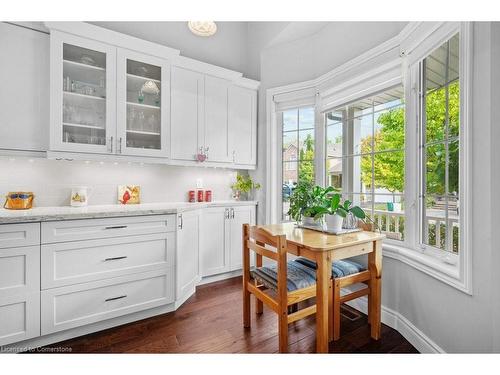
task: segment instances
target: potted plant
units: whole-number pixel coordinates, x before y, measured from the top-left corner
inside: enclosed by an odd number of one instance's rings
[[[315,217],[318,219],[324,216],[327,230],[335,233],[341,231],[344,218],[351,212],[357,219],[365,219],[366,215],[363,209],[358,206],[352,206],[352,202],[348,200],[341,202],[341,194],[335,191],[334,193],[325,195],[321,205],[314,208],[317,213]]]
[[[313,226],[318,225],[318,220],[319,208],[324,200],[326,194],[330,193],[333,189],[332,187],[324,188],[320,186],[314,186],[307,182],[299,182],[299,183],[290,196],[289,201],[290,205],[288,213],[293,220],[298,221],[302,221],[303,225]]]
[[[253,192],[256,190],[261,188],[261,185],[258,183],[254,183],[249,175],[242,175],[238,173],[236,177],[236,182],[231,185],[233,192],[233,196],[236,200],[240,200],[242,193],[245,197],[247,201],[253,199]]]

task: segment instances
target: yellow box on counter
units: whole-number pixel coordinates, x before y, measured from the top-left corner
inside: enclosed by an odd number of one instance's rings
[[[4,204],[4,208],[9,209],[16,210],[31,209],[33,204],[34,196],[33,192],[10,192],[6,195],[6,199]]]

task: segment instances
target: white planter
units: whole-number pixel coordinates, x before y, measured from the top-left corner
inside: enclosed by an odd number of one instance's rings
[[[325,219],[327,230],[333,232],[338,232],[342,230],[343,219],[344,218],[339,215],[335,214],[336,215],[325,215]]]
[[[302,224],[308,226],[317,226],[318,224],[314,219],[313,217],[307,217],[303,216],[302,219]]]
[[[395,212],[401,212],[401,203],[393,203],[394,211]]]

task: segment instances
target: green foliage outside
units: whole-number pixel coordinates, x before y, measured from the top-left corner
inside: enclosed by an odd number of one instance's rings
[[[446,92],[444,87],[428,94],[426,98],[426,143],[434,143],[427,147],[427,172],[426,176],[427,184],[427,194],[445,195],[446,158],[444,141],[445,135],[446,103]],[[380,115],[377,122],[382,126],[376,133],[374,137],[367,137],[362,140],[362,153],[369,153],[373,139],[376,151],[387,150],[404,150],[405,135],[404,131],[405,125],[405,115],[404,108],[396,108]],[[404,188],[404,152],[389,152],[374,155],[374,174],[375,188],[384,188],[392,192],[402,192]],[[458,81],[449,85],[449,136],[458,136],[459,122],[459,88]],[[449,142],[449,176],[448,180],[450,193],[458,192],[458,142]],[[371,189],[372,181],[372,167],[370,158],[361,158],[362,183],[367,187]]]
[[[309,133],[304,141],[304,144],[299,153],[299,171],[298,182],[301,183],[314,184],[314,141],[311,135]]]

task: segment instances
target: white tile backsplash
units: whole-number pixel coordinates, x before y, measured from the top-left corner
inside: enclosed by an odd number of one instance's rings
[[[214,200],[227,200],[231,198],[231,191],[230,186],[236,176],[236,171],[218,168],[198,167],[180,167],[176,166],[120,163],[116,165],[112,162],[98,163],[100,162],[69,161],[17,158],[13,160],[2,158],[0,162],[0,196],[3,200],[8,191],[32,191],[35,195],[35,207],[69,205],[69,198],[72,186],[87,186],[91,189],[89,205],[112,204],[117,203],[117,185],[132,184],[141,185],[141,201],[145,203],[160,202],[172,202],[187,201],[187,190],[196,190],[196,179],[203,179],[204,190],[210,189]]]

